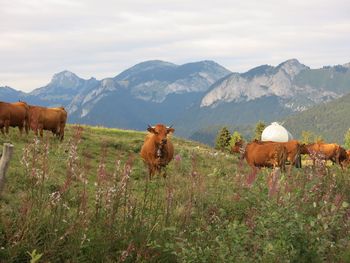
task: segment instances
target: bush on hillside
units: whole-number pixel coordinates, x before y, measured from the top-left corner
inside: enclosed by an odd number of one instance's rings
[[[229,130],[228,131],[227,127],[223,127],[219,132],[216,139],[216,149],[222,150],[222,151],[226,149],[229,146],[231,137]]]

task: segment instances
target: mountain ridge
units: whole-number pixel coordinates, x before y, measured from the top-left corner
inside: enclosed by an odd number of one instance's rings
[[[350,63],[313,69],[301,63],[296,59],[289,59],[275,66],[261,65],[253,68],[243,73],[231,72],[214,61],[206,60],[178,65],[170,62],[159,60],[151,60],[142,62],[135,65],[115,76],[98,80],[94,78],[86,79],[81,78],[71,71],[65,70],[55,74],[47,85],[26,93],[7,87],[0,87],[0,99],[6,101],[26,100],[28,103],[46,106],[63,106],[68,109],[70,122],[123,128],[142,129],[149,123],[158,122],[172,123],[177,126],[178,136],[190,137],[195,133],[210,126],[227,125],[232,127],[251,124],[259,120],[270,121],[283,118],[306,110],[318,104],[335,100],[350,92]]]

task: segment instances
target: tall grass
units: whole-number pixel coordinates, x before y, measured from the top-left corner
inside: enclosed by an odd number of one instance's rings
[[[43,139],[11,137],[13,141],[22,146],[17,152],[8,175],[9,179],[1,200],[0,243],[0,262],[27,262],[35,255],[40,254],[38,261],[47,262],[350,262],[350,207],[350,184],[349,171],[342,171],[336,167],[328,167],[319,162],[315,168],[293,169],[284,175],[278,171],[262,170],[255,174],[236,158],[193,143],[175,139],[176,157],[169,166],[167,178],[148,179],[147,172],[138,154],[144,134],[113,130],[96,129],[79,126],[68,126],[67,141],[62,144],[49,136]]]

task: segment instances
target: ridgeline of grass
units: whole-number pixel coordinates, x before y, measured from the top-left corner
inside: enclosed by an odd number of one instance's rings
[[[139,156],[145,133],[140,132],[84,126],[67,125],[65,139],[62,143],[48,134],[40,141],[32,135],[20,137],[17,131],[13,130],[8,138],[0,137],[0,143],[11,141],[15,145],[14,156],[11,162],[4,191],[0,201],[0,262],[27,262],[32,258],[38,257],[38,262],[350,262],[350,209],[350,185],[349,170],[342,171],[336,166],[329,168],[321,164],[314,169],[308,167],[282,175],[278,171],[262,170],[257,174],[251,174],[249,169],[234,156],[216,151],[206,146],[174,137],[175,157],[167,169],[168,178],[155,178],[150,181],[145,167]]]

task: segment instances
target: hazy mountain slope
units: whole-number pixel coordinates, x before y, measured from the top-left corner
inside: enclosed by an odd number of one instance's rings
[[[113,78],[105,79],[100,82],[98,86],[90,90],[82,90],[72,101],[68,107],[70,113],[73,121],[93,124],[98,123],[108,126],[118,125],[125,128],[143,129],[145,123],[150,122],[173,121],[182,112],[198,100],[209,87],[215,82],[231,72],[216,63],[211,61],[205,61],[187,64],[179,66],[171,63],[160,61],[148,61],[136,65]],[[122,125],[134,123],[130,126],[122,126]],[[101,108],[101,107],[108,108],[108,112]],[[106,113],[101,115],[101,111]]]
[[[213,125],[220,126],[224,125],[229,127],[234,126],[250,124],[262,120],[269,122],[283,117],[292,114],[292,111],[288,108],[283,107],[280,102],[280,99],[276,96],[270,96],[266,97],[263,97],[250,101],[232,102],[218,105],[213,109],[209,107],[204,108],[198,107],[198,104],[190,109],[175,122],[178,129],[179,136],[190,137],[199,130]]]
[[[345,133],[350,127],[350,93],[341,98],[327,103],[323,103],[315,106],[303,112],[293,115],[289,117],[284,120],[284,126],[287,127],[294,136],[295,137],[300,138],[302,131],[311,131],[318,135],[320,135],[327,141],[332,142],[343,143]]]
[[[25,93],[11,88],[7,86],[3,86],[5,87],[0,87],[0,99],[1,101],[12,102],[18,101],[18,99],[25,95]]]
[[[198,131],[200,131],[210,126],[220,125],[235,126],[245,124],[255,124],[259,119],[268,123],[272,121],[280,119],[291,114],[305,110],[317,104],[327,102],[339,98],[350,91],[350,71],[348,66],[343,66],[325,67],[321,69],[312,69],[300,63],[295,59],[291,59],[286,61],[275,67],[265,65],[257,67],[243,74],[233,73],[218,81],[211,86],[208,92],[204,95],[199,104],[195,105],[176,121],[180,135],[190,137]]]

